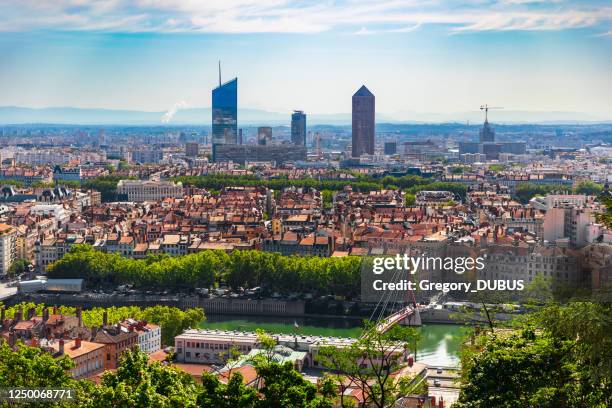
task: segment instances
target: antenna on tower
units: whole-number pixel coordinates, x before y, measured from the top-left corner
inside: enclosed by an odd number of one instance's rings
[[[220,87],[222,83],[221,78],[221,68],[220,59],[218,62],[219,81],[219,85]]]

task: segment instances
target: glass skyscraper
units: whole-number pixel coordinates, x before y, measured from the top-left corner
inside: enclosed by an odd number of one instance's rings
[[[291,140],[293,144],[298,145],[306,145],[306,115],[301,111],[294,111],[291,117]]]
[[[238,129],[237,128],[237,78],[235,78],[212,90],[212,144],[237,144]]]

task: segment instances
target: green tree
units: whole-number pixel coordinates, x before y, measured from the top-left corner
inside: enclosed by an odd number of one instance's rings
[[[148,358],[147,354],[136,349],[126,351],[121,357],[117,371],[108,371],[103,375],[101,385],[95,388],[90,403],[85,407],[92,408],[104,408],[112,406],[129,408],[152,407],[197,407],[198,388],[190,375],[170,366],[164,365],[159,362],[148,363]]]
[[[75,364],[67,357],[55,358],[49,353],[35,347],[29,347],[19,343],[13,351],[6,342],[0,341],[0,387],[5,388],[67,388],[75,390],[74,400],[54,403],[50,405],[56,407],[75,407],[86,399],[86,395],[82,392],[88,389],[87,385],[71,379],[69,371]],[[44,402],[28,402],[29,407],[47,407],[51,404]],[[0,407],[9,407],[8,402],[0,400]]]
[[[603,190],[603,186],[592,181],[588,180],[586,181],[579,182],[576,186],[574,190],[576,194],[594,195],[595,196],[600,194]]]
[[[521,183],[516,186],[515,190],[515,194],[518,199],[523,203],[527,203],[532,198],[539,195],[545,195],[553,191],[554,186],[548,185],[539,185],[528,183]]]
[[[240,373],[234,373],[229,376],[228,384],[223,384],[216,375],[205,371],[202,375],[202,390],[197,398],[198,406],[204,408],[212,407],[219,408],[255,408],[258,401],[257,390],[244,384],[243,377]]]
[[[405,205],[408,207],[414,206],[416,202],[416,195],[414,194],[406,193],[405,196]]]
[[[28,267],[30,263],[25,259],[20,258],[14,261],[9,268],[8,273],[8,275],[13,276],[13,277],[27,272],[28,271]]]
[[[405,351],[412,345],[416,345],[419,339],[419,335],[413,327],[394,326],[387,333],[380,333],[374,324],[367,324],[362,337],[351,345],[342,347],[330,346],[321,347],[317,358],[323,366],[329,368],[334,373],[333,377],[337,383],[340,396],[339,404],[344,407],[351,403],[344,398],[344,391],[350,387],[355,387],[361,390],[364,397],[364,405],[385,408],[392,406],[399,397],[415,391],[417,386],[412,384],[412,378],[402,376],[398,379],[393,376],[408,363],[404,359]]]
[[[556,407],[609,407],[612,401],[612,312],[609,304],[600,304],[589,302],[574,302],[567,305],[548,305],[521,322],[523,329],[480,333],[473,342],[464,344],[461,353],[463,384],[457,406],[461,408],[476,407]]]

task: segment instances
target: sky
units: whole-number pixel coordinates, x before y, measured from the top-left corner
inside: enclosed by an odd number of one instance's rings
[[[212,88],[218,84],[217,63],[221,60],[223,81],[238,76],[240,106],[282,112],[298,109],[317,114],[350,112],[352,94],[364,83],[375,95],[377,112],[409,116],[411,112],[451,113],[477,110],[482,103],[500,106],[510,110],[585,112],[602,119],[612,119],[612,3],[608,0],[569,1],[559,0],[465,0],[377,0],[305,1],[269,0],[4,0],[0,2],[0,106],[105,108],[162,111],[177,107],[210,107]]]

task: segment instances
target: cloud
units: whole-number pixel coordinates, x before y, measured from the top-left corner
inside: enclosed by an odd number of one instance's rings
[[[607,32],[603,32],[595,35],[595,37],[612,37],[612,30],[608,30]]]
[[[0,31],[24,31],[44,29],[70,31],[84,30],[118,32],[194,32],[217,33],[316,33],[338,29],[351,31],[356,34],[408,33],[428,24],[446,25],[451,32],[484,31],[560,30],[587,27],[598,28],[607,26],[612,19],[612,9],[606,1],[594,0],[579,2],[531,0],[474,0],[468,1],[446,0],[431,1],[419,0],[339,0],[334,2],[274,0],[56,0],[52,2],[36,0],[3,0],[0,4],[0,16],[3,22]]]

